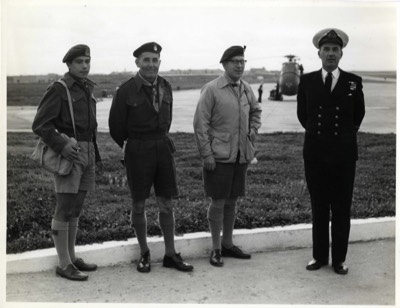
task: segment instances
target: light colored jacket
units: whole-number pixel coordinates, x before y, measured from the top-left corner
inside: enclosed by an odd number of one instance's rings
[[[240,158],[239,163],[248,163],[254,158],[255,148],[254,143],[249,139],[250,131],[257,133],[261,123],[261,108],[249,84],[241,80],[240,95],[237,94],[236,89],[231,86],[225,76],[222,75],[208,83],[202,89],[196,110],[193,123],[196,142],[201,156],[204,159],[212,154],[217,162],[226,163],[235,163],[238,151],[240,150]]]

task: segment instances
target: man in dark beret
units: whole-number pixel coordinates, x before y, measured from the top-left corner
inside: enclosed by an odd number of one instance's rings
[[[356,165],[358,157],[357,142],[357,134],[365,113],[365,107],[362,80],[359,76],[344,71],[338,67],[340,61],[343,55],[343,48],[348,44],[348,36],[342,31],[333,27],[319,31],[313,38],[313,44],[318,50],[318,55],[322,62],[322,69],[301,76],[297,99],[297,112],[298,118],[305,131],[305,136],[303,153],[305,169],[305,175],[311,199],[313,226],[312,230],[313,246],[313,259],[307,265],[307,270],[317,270],[329,263],[329,223],[331,214],[332,266],[335,273],[344,275],[348,273],[348,268],[345,264],[350,228],[350,216]]]
[[[87,280],[88,276],[81,271],[96,271],[97,265],[87,263],[75,255],[75,243],[79,217],[81,213],[85,197],[88,191],[93,191],[95,187],[95,173],[96,167],[101,174],[103,168],[97,147],[96,138],[97,123],[96,118],[96,101],[93,95],[93,90],[95,83],[88,78],[91,64],[90,51],[89,47],[85,45],[75,45],[67,52],[62,61],[68,66],[69,72],[65,74],[63,78],[49,86],[40,103],[32,126],[33,132],[41,137],[48,146],[69,160],[74,162],[71,173],[64,176],[54,175],[56,198],[56,206],[54,215],[51,223],[52,235],[60,264],[56,267],[56,274],[70,280]],[[66,86],[73,102],[73,111],[76,135],[71,118]],[[76,139],[77,142],[72,143],[64,138],[63,134]]]
[[[113,100],[109,116],[109,125],[110,133],[115,142],[123,149],[128,182],[132,197],[131,224],[135,231],[140,248],[141,255],[137,264],[137,271],[146,273],[151,271],[150,252],[147,243],[147,220],[145,210],[145,200],[149,197],[151,187],[154,186],[157,204],[159,208],[159,223],[164,236],[165,248],[165,254],[162,266],[175,268],[181,271],[193,271],[193,266],[184,261],[180,254],[176,252],[174,242],[175,222],[172,198],[178,195],[175,165],[173,154],[175,150],[172,139],[168,135],[172,119],[172,92],[171,85],[163,78],[158,73],[161,62],[160,58],[161,46],[153,41],[142,45],[133,52],[136,64],[139,70],[136,75],[123,83],[117,90]]]
[[[212,198],[207,213],[212,240],[212,249],[209,261],[211,265],[219,267],[223,266],[222,256],[244,259],[249,259],[251,255],[244,252],[238,247],[233,244],[233,232],[236,215],[236,206],[238,197],[245,195],[247,167],[254,157],[255,151],[254,141],[261,123],[261,109],[249,84],[241,79],[245,66],[244,52],[246,47],[238,46],[232,46],[225,51],[220,60],[223,66],[225,73],[207,84],[202,88],[194,118],[194,133],[200,155],[203,161],[203,175],[205,195]],[[223,233],[222,240],[220,234],[222,229]]]

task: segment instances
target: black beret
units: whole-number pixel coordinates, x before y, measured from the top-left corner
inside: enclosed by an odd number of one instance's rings
[[[137,58],[144,52],[150,52],[158,54],[160,54],[162,47],[158,44],[155,42],[150,42],[144,44],[138,48],[133,52],[133,56]]]
[[[221,63],[230,59],[236,56],[244,56],[244,52],[246,48],[246,46],[232,46],[225,50],[225,51],[222,56],[220,62]]]
[[[64,62],[62,63],[72,62],[73,59],[80,56],[86,56],[90,58],[90,49],[87,45],[81,44],[80,44],[70,48],[64,57],[62,61]]]
[[[348,43],[349,39],[346,33],[339,29],[333,28],[328,28],[320,31],[316,34],[315,35],[313,39],[313,43],[316,48],[320,48],[324,43],[332,43],[340,45],[342,48],[346,47],[347,43]]]

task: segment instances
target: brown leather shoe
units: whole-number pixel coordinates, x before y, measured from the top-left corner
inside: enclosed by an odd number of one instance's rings
[[[148,251],[141,255],[141,256],[137,264],[137,271],[144,273],[146,273],[150,272],[151,268],[150,258],[150,254],[149,249]]]
[[[58,275],[69,280],[79,281],[83,281],[88,279],[88,275],[85,274],[79,271],[73,264],[69,264],[65,269],[61,269],[58,265],[56,268],[56,275]]]
[[[328,262],[326,261],[319,261],[314,259],[310,261],[306,267],[307,270],[311,271],[318,270],[322,267],[328,264]]]
[[[95,271],[97,269],[97,265],[96,264],[92,264],[86,263],[83,259],[79,258],[77,258],[73,263],[73,264],[78,270],[83,271]]]
[[[183,271],[188,272],[193,270],[193,266],[184,261],[179,253],[174,254],[176,255],[170,256],[165,255],[163,261],[163,266],[169,268],[175,268],[180,271]]]
[[[221,250],[219,249],[214,249],[211,251],[210,260],[210,264],[217,267],[222,267],[224,264],[223,259],[222,261]]]

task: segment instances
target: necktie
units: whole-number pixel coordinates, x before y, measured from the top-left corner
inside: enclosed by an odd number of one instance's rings
[[[331,93],[332,79],[332,73],[330,72],[329,71],[325,79],[325,88],[327,92],[327,93]]]
[[[154,107],[157,112],[159,111],[159,106],[157,96],[157,90],[155,86],[152,86],[152,90],[153,104]]]

